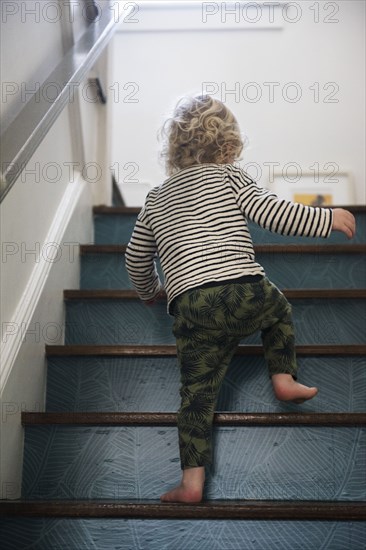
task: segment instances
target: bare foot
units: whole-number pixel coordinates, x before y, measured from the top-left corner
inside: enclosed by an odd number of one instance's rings
[[[300,404],[316,396],[319,390],[315,387],[308,387],[297,382],[293,378],[290,374],[276,374],[272,376],[272,382],[275,395],[280,401],[289,401]]]
[[[175,488],[168,492],[162,495],[160,499],[163,502],[171,502],[194,503],[199,503],[202,499],[202,490],[197,489],[193,489],[186,487],[181,484]]]
[[[168,492],[164,494],[160,498],[162,502],[172,502],[193,503],[197,503],[202,500],[205,475],[204,467],[187,468],[183,470],[182,480],[180,485]]]

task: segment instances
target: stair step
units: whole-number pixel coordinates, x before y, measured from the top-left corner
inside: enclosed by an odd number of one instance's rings
[[[366,299],[366,289],[283,289],[282,291],[285,296],[289,299]],[[138,295],[135,290],[127,289],[123,290],[111,289],[84,289],[80,290],[64,290],[64,299],[67,300],[90,299],[120,299],[124,300],[133,299],[138,299]]]
[[[141,207],[135,207],[115,206],[97,205],[93,207],[93,214],[96,215],[104,214],[105,215],[119,215],[117,216],[126,215],[137,215],[141,211]]]
[[[91,412],[87,413],[79,412],[21,412],[22,426],[39,425],[83,425],[126,426],[176,426],[176,413],[147,412],[141,413],[103,412]],[[214,424],[218,426],[329,426],[366,426],[366,413],[236,413],[215,413],[214,418]]]
[[[111,208],[110,207],[96,207],[94,211],[95,242],[99,244],[128,242],[132,233],[136,220],[140,208]],[[333,232],[328,239],[290,236],[285,236],[267,231],[256,224],[248,221],[248,226],[254,243],[282,243],[287,244],[290,242],[306,244],[313,243],[317,243],[321,246],[331,243],[348,243],[346,236],[339,232]],[[361,206],[352,207],[346,206],[345,208],[352,211],[356,219],[357,232],[351,243],[358,243],[365,242],[366,234],[366,208]]]
[[[176,356],[176,345],[140,345],[136,346],[132,345],[46,345],[46,354],[48,357],[57,356],[140,356],[146,357],[151,356]],[[296,352],[298,356],[324,355],[327,356],[361,356],[366,355],[366,345],[312,345],[296,346]],[[263,355],[263,348],[259,345],[239,345],[237,349],[236,355],[244,356],[249,355]]]
[[[179,410],[180,372],[176,355],[131,355],[127,354],[118,356],[74,356],[48,356],[46,407],[47,412],[77,411],[82,412],[127,412],[148,411],[167,412]],[[297,359],[299,370],[299,382],[309,386],[315,385],[320,389],[316,398],[299,405],[280,402],[275,398],[268,375],[268,369],[263,355],[237,355],[232,359],[219,394],[216,411],[253,413],[258,412],[287,412],[291,411],[314,412],[356,413],[365,411],[365,383],[366,365],[365,356],[301,355]]]
[[[286,246],[274,245],[259,246],[256,257],[259,263],[263,266],[267,276],[280,288],[290,288],[294,286],[298,288],[365,288],[366,272],[366,245],[323,245],[319,246],[299,245],[286,245]],[[125,266],[124,255],[126,247],[122,245],[82,245],[81,250],[81,270],[80,287],[86,289],[132,288]],[[157,261],[157,268],[161,275],[161,268]]]
[[[260,517],[252,519],[212,519],[208,518],[198,519],[172,518],[164,519],[101,517],[57,517],[0,517],[0,526],[3,548],[7,550],[27,550],[31,548],[38,550],[91,550],[117,550],[172,550],[225,550],[230,549],[241,550],[245,549],[258,550],[365,550],[366,522],[343,519],[334,513],[334,521],[330,518],[323,521],[315,520],[297,521],[262,519]]]
[[[115,412],[127,412],[148,411],[167,412],[179,410],[180,375],[175,346],[136,347],[132,346],[51,346],[46,349],[48,360],[46,407],[47,412],[77,411],[84,412],[104,411]],[[230,412],[276,412],[301,411],[358,413],[365,411],[365,398],[366,346],[305,346],[297,348],[297,358],[299,369],[299,380],[309,386],[315,385],[320,389],[316,399],[298,405],[280,402],[274,396],[261,346],[240,346],[228,369],[218,399],[216,410]]]
[[[93,214],[95,215],[99,214],[116,215],[129,215],[133,214],[137,215],[141,211],[141,207],[131,207],[117,206],[119,207],[102,205],[97,205],[93,207]],[[354,214],[359,213],[366,214],[366,205],[350,205],[344,206],[332,206],[331,209],[338,208],[345,208]]]
[[[158,501],[140,500],[87,500],[48,500],[44,501],[24,500],[0,502],[0,516],[13,517],[20,516],[24,517],[81,518],[109,518],[180,519],[204,519],[279,520],[312,520],[351,521],[366,521],[366,503],[354,501],[347,502],[311,501],[217,500],[207,501],[197,504],[162,503]]]
[[[214,466],[207,474],[205,499],[238,499],[309,500],[366,501],[364,474],[366,466],[366,446],[365,413],[325,415],[301,413],[285,414],[218,414],[214,432]],[[120,498],[125,499],[145,498],[154,499],[179,481],[179,452],[175,414],[136,413],[130,414],[36,413],[23,413],[25,433],[22,496],[28,499]],[[245,419],[245,423],[237,424],[241,419]]]
[[[175,339],[172,332],[173,317],[167,314],[165,301],[159,301],[152,307],[148,307],[136,297],[127,300],[95,299],[91,300],[81,297],[66,301],[65,344],[103,344],[107,345],[130,344],[148,345],[153,344],[175,344]],[[346,299],[315,298],[310,301],[298,298],[292,302],[293,318],[295,327],[296,341],[298,345],[317,344],[364,344],[366,331],[365,299]],[[260,333],[256,332],[242,340],[248,344],[261,344]]]
[[[95,424],[77,423],[81,416],[70,413],[62,418],[69,423],[55,424],[55,417],[48,416],[49,424],[45,424],[46,416],[42,414],[41,423],[27,423],[24,427],[25,432],[22,495],[26,499],[85,499],[94,498],[131,499],[140,498],[155,499],[179,482],[180,468],[177,428],[174,414],[169,416],[172,424],[102,424],[100,415],[88,416]],[[216,424],[214,428],[214,460],[212,469],[208,467],[204,499],[325,500],[366,502],[364,479],[366,468],[366,431],[363,425],[327,425],[313,424],[315,417],[311,417],[308,424],[295,424],[265,425],[250,424],[242,425]],[[112,413],[108,422],[117,421],[117,416]],[[337,421],[338,415],[331,415],[330,423]],[[135,417],[128,420],[135,422],[140,419]],[[60,422],[63,415],[55,414]]]
[[[274,244],[264,244],[262,245],[255,245],[254,248],[256,254],[313,254],[321,255],[330,254],[366,254],[366,244],[340,244],[314,245],[302,245],[290,244],[286,245]],[[90,254],[125,254],[127,245],[115,244],[83,244],[79,246],[81,255]]]

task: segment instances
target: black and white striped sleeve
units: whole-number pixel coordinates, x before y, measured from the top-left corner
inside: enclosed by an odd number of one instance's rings
[[[153,232],[150,227],[146,211],[143,209],[138,216],[134,230],[126,250],[125,259],[125,264],[129,277],[141,300],[146,301],[153,300],[160,291],[162,287],[159,275],[156,268],[157,247]]]
[[[229,178],[235,194],[238,205],[241,210],[246,217],[269,231],[286,235],[327,238],[331,234],[333,219],[333,213],[331,209],[318,207],[312,207],[278,198],[276,194],[258,186],[243,170],[235,168],[229,172]]]

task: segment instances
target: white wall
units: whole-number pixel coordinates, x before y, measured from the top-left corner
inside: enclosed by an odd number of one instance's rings
[[[19,498],[21,494],[21,486],[24,430],[21,425],[21,411],[45,411],[46,371],[45,345],[55,345],[64,343],[64,313],[63,290],[67,288],[79,288],[79,243],[90,242],[92,235],[91,191],[89,186],[80,179],[73,184],[68,184],[56,215],[56,221],[50,229],[53,236],[41,243],[40,263],[32,265],[36,272],[28,279],[26,288],[15,315],[11,316],[2,315],[2,345],[3,349],[0,438],[0,475],[1,485],[0,498]],[[2,285],[2,297],[20,291],[16,275],[12,283]],[[12,200],[16,198],[16,185],[9,193],[4,202],[10,210],[13,205]],[[50,242],[57,243],[57,255],[45,261],[52,249],[47,247]],[[17,272],[22,275],[22,265]],[[26,237],[18,236],[19,242]],[[20,208],[25,215],[25,207]],[[28,263],[33,263],[29,256]],[[26,307],[32,308],[31,313]]]
[[[99,78],[104,92],[107,97],[107,104],[98,103],[93,100],[94,96],[87,79],[81,84],[80,103],[80,110],[82,134],[84,150],[85,176],[91,185],[93,205],[110,205],[112,200],[111,171],[111,120],[113,113],[112,95],[108,89],[112,82],[111,68],[114,51],[113,38],[111,42],[103,52],[88,76]]]
[[[20,497],[23,447],[22,411],[44,410],[46,373],[45,344],[62,344],[64,340],[64,312],[63,289],[79,287],[79,244],[93,242],[92,204],[110,204],[112,196],[109,152],[108,123],[110,103],[106,106],[94,102],[87,79],[80,85],[77,98],[65,108],[47,134],[0,206],[1,226],[1,360],[0,382],[1,404],[0,435],[0,498],[16,498]],[[72,30],[59,20],[52,22],[56,14],[51,9],[55,2],[45,3],[33,0],[17,1],[4,3],[14,9],[1,17],[2,120],[3,128],[7,127],[30,98],[30,91],[42,83],[63,58],[65,45],[71,47]],[[107,46],[89,75],[98,78],[108,87],[111,49]],[[75,19],[74,36],[79,37],[85,25]],[[49,5],[50,11],[43,11]]]
[[[62,59],[63,55],[61,19],[55,15],[51,5],[44,11],[43,3],[32,0],[14,0],[10,2],[2,2],[1,11],[1,79],[2,83],[1,92],[0,114],[3,126],[7,124],[17,114],[35,91]]]
[[[276,171],[286,172],[288,163],[295,163],[290,169],[301,168],[302,172],[317,171],[317,167],[331,176],[333,172],[348,172],[355,185],[354,197],[348,202],[362,204],[366,203],[365,184],[365,136],[364,131],[365,109],[365,3],[351,0],[331,2],[294,1],[287,12],[281,5],[271,12],[275,22],[271,25],[269,9],[257,2],[262,14],[257,23],[251,23],[255,18],[255,12],[243,11],[242,3],[226,3],[227,8],[234,4],[234,14],[224,13],[221,2],[190,2],[186,8],[183,2],[170,3],[140,2],[132,15],[126,17],[115,40],[116,52],[113,73],[113,91],[115,95],[113,120],[112,159],[119,168],[119,182],[137,180],[158,185],[166,175],[157,159],[159,148],[155,135],[171,109],[183,94],[210,91],[232,109],[250,142],[241,164],[264,186],[270,186],[271,169],[268,163],[276,163]],[[271,86],[275,97],[269,99]],[[298,95],[299,101],[290,101]]]
[[[22,411],[44,410],[46,373],[45,344],[62,344],[64,340],[64,313],[63,290],[67,288],[79,288],[79,243],[92,242],[92,189],[76,171],[70,179],[66,163],[71,160],[69,119],[66,108],[49,132],[0,206],[2,259],[1,296],[1,370],[0,475],[1,485],[0,498],[16,498],[20,496],[23,449],[23,430],[20,423]],[[52,180],[57,174],[57,182]]]

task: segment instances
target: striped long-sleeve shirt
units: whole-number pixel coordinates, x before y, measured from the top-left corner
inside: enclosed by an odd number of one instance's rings
[[[286,235],[294,235],[314,237],[328,237],[331,231],[333,214],[331,209],[307,206],[278,198],[275,194],[259,186],[241,169],[233,165],[201,164],[181,170],[150,191],[138,218],[126,252],[126,267],[131,281],[143,301],[152,300],[159,292],[162,286],[156,267],[155,259],[158,254],[164,277],[164,283],[169,305],[180,293],[208,282],[236,279],[244,275],[264,275],[264,268],[255,261],[253,245],[247,224],[247,218],[270,231]]]

